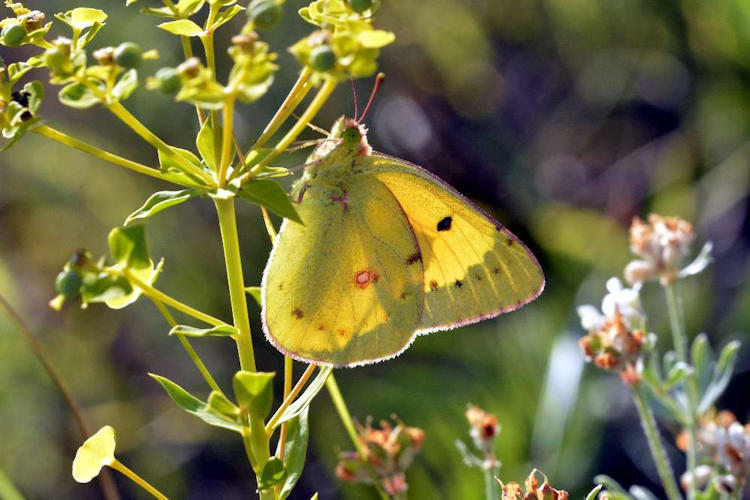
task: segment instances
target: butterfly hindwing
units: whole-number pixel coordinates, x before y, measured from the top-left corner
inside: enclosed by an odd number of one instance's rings
[[[419,333],[452,328],[500,314],[515,309],[537,297],[544,287],[544,278],[540,267],[533,255],[515,236],[449,186],[428,172],[405,161],[379,154],[357,158],[355,168],[363,178],[373,177],[383,183],[396,198],[406,214],[411,228],[417,239],[423,259],[425,304],[419,327]]]
[[[343,180],[340,185],[330,188],[318,185],[307,188],[297,208],[304,225],[285,220],[264,274],[263,293],[263,323],[269,340],[282,350],[298,358],[337,365],[353,365],[396,355],[408,345],[419,326],[424,299],[422,280],[423,271],[416,239],[400,206],[388,189],[378,181],[357,176]]]

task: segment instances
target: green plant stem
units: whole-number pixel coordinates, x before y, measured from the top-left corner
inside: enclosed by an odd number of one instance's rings
[[[288,396],[287,396],[269,421],[265,428],[266,434],[270,437],[276,424],[283,414],[284,412],[301,391],[307,381],[314,372],[317,366],[318,365],[310,364],[293,388]]]
[[[671,500],[682,500],[674,478],[673,472],[660,438],[653,413],[647,403],[642,384],[639,383],[631,386],[632,391],[635,404],[637,408],[643,429],[646,436],[651,453],[656,465],[658,473],[668,499]]]
[[[4,500],[24,500],[24,497],[6,474],[0,468],[0,497]]]
[[[369,463],[368,460],[367,451],[359,438],[350,413],[341,393],[332,371],[326,381],[326,386],[335,408],[344,427],[360,457],[365,464]],[[375,478],[373,478],[376,490],[382,499],[388,500],[389,498]]]
[[[113,102],[108,105],[108,109],[116,116],[133,130],[137,134],[156,149],[179,164],[186,172],[196,177],[202,181],[208,186],[213,186],[216,184],[209,174],[194,164],[188,159],[177,152],[140,122],[125,108],[118,102]]]
[[[232,158],[231,154],[233,150],[233,131],[234,107],[236,98],[233,94],[227,97],[223,110],[223,135],[221,141],[221,157],[219,164],[218,178],[220,186],[224,186],[228,180],[226,174],[231,162]]]
[[[277,111],[248,152],[256,151],[265,145],[268,140],[276,133],[281,126],[289,117],[308,93],[312,86],[309,82],[312,71],[308,66],[305,66],[289,93]]]
[[[685,329],[685,320],[681,300],[676,287],[676,283],[671,283],[664,287],[673,341],[678,360],[689,365],[688,354],[688,341]],[[694,472],[697,465],[697,421],[698,389],[695,377],[692,373],[686,378],[685,389],[687,397],[687,416],[686,429],[687,435],[686,466],[688,472]],[[696,495],[696,487],[692,481],[688,487],[687,496],[688,500],[693,500]]]
[[[499,500],[499,485],[495,477],[497,473],[497,469],[493,467],[494,468],[487,468],[483,470],[484,481],[485,485],[485,496],[486,500]]]
[[[333,78],[328,77],[324,82],[320,89],[313,100],[303,114],[294,125],[280,141],[276,145],[270,153],[258,164],[251,169],[251,174],[257,172],[283,152],[305,129],[314,118],[328,99],[337,85],[337,81]]]
[[[144,282],[130,272],[126,268],[120,272],[134,285],[141,289],[144,295],[155,301],[157,301],[213,326],[224,326],[228,324],[221,320],[189,306],[158,290],[152,286]]]
[[[284,379],[283,396],[285,400],[290,396],[292,388],[293,378],[293,359],[289,356],[284,355]],[[286,421],[282,425],[280,432],[278,458],[283,460],[284,456],[284,448],[286,441],[288,425]]]
[[[0,304],[24,338],[72,412],[81,436],[84,440],[91,435],[90,429],[83,415],[83,411],[73,397],[71,392],[55,367],[46,355],[41,345],[35,338],[31,330],[21,316],[11,305],[4,296],[0,293]],[[119,500],[120,496],[112,476],[106,470],[100,477],[100,485],[106,500]]]
[[[113,459],[112,463],[109,464],[112,468],[120,472],[156,498],[160,500],[168,500],[168,498],[149,483],[123,464],[118,459]]]
[[[214,201],[218,217],[223,246],[226,268],[234,325],[239,331],[237,338],[237,344],[241,369],[256,372],[256,367],[247,306],[246,297],[234,206],[234,199],[224,199],[216,197]]]
[[[200,357],[194,349],[188,339],[184,335],[178,334],[176,336],[199,371],[211,389],[220,393],[226,397],[226,396],[218,385]],[[173,327],[177,325],[176,321],[164,304],[156,300],[152,299],[152,301],[157,308],[161,313],[169,325]]]
[[[46,125],[40,125],[32,129],[33,132],[99,158],[112,164],[127,168],[136,172],[168,182],[170,182],[188,187],[195,187],[195,185],[184,184],[174,180],[168,179],[158,170],[136,162],[126,159],[97,147],[79,140],[60,131]]]

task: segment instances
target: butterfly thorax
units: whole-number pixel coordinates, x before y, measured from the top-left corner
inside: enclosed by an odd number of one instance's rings
[[[306,187],[317,185],[335,188],[341,184],[352,172],[353,164],[357,157],[371,154],[371,149],[367,140],[367,131],[366,127],[352,119],[341,116],[335,123],[326,139],[321,140],[319,144],[308,158],[303,176],[294,185],[293,194],[300,195]]]

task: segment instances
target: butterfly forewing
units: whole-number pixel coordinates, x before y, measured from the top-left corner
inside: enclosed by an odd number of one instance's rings
[[[424,309],[419,328],[420,333],[456,327],[515,309],[537,297],[544,287],[544,278],[536,259],[516,237],[446,184],[423,169],[398,159],[378,154],[356,159],[359,176],[375,178],[382,182],[398,200],[418,241],[424,268],[423,288],[425,295]]]
[[[297,209],[305,225],[284,221],[264,276],[263,293],[264,308],[263,313],[264,326],[269,340],[282,350],[300,359],[342,365],[359,364],[396,355],[408,345],[419,327],[424,298],[422,265],[416,240],[401,206],[385,186],[373,178],[355,176],[344,179],[335,188],[317,185],[307,188]]]

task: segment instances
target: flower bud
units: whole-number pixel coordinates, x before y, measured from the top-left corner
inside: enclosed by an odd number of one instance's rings
[[[14,47],[21,45],[22,41],[28,33],[21,23],[15,22],[4,27],[1,34],[2,41],[5,46]]]
[[[335,53],[330,45],[321,45],[311,49],[309,61],[311,67],[317,71],[324,72],[329,71],[334,68],[337,59]]]
[[[114,52],[114,59],[115,63],[124,68],[129,69],[133,69],[139,67],[142,62],[142,52],[139,46],[132,42],[124,42],[117,47]]]
[[[274,0],[253,0],[249,5],[247,9],[248,18],[253,22],[255,28],[263,30],[269,29],[276,25],[281,18],[282,10],[278,3]]]

